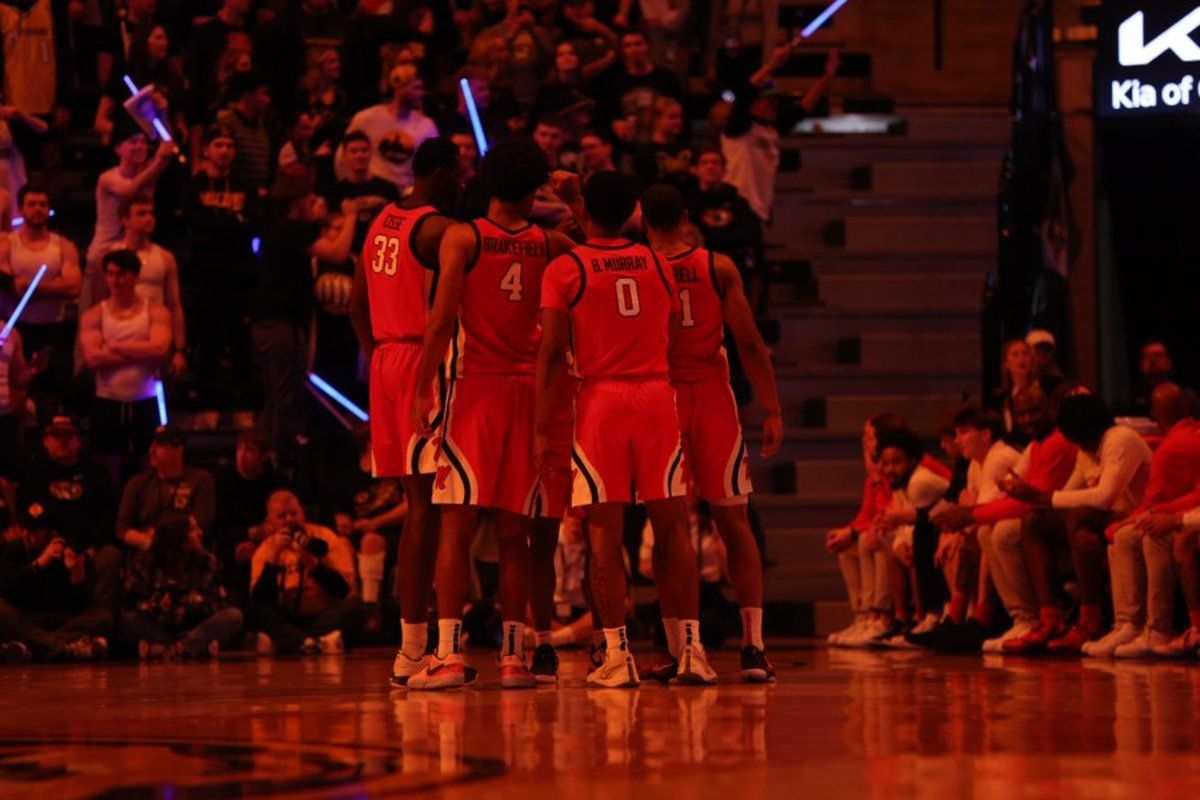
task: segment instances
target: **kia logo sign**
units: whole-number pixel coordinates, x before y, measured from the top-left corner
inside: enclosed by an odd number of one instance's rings
[[[1099,10],[1099,49],[1095,64],[1095,112],[1098,117],[1116,120],[1194,116],[1200,121],[1200,0],[1105,0]]]
[[[1200,48],[1190,36],[1200,25],[1200,5],[1164,32],[1149,42],[1145,41],[1145,13],[1140,11],[1132,15],[1120,25],[1118,33],[1118,52],[1120,66],[1141,66],[1148,65],[1168,51],[1172,51],[1182,62],[1200,62]]]

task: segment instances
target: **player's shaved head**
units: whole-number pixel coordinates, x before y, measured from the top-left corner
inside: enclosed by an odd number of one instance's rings
[[[662,232],[675,230],[685,219],[686,207],[682,194],[676,187],[666,184],[656,184],[645,191],[641,198],[642,218],[648,228]]]
[[[488,152],[480,165],[480,177],[487,196],[506,202],[518,202],[532,196],[549,178],[550,164],[543,150],[533,140],[522,138],[510,138],[497,143]]]
[[[616,231],[623,227],[632,215],[638,203],[638,194],[635,180],[632,176],[612,171],[601,171],[592,175],[583,188],[583,196],[586,214],[592,222],[611,231]]]
[[[412,169],[414,178],[421,178],[430,176],[439,169],[452,170],[457,167],[458,159],[457,147],[450,141],[439,137],[426,140],[419,145],[412,158]]]
[[[1168,430],[1181,420],[1193,414],[1191,399],[1183,388],[1172,382],[1164,382],[1155,387],[1151,396],[1151,415],[1164,431]]]

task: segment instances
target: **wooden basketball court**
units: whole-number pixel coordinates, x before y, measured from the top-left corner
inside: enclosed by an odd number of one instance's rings
[[[636,691],[584,689],[585,654],[566,654],[562,688],[500,692],[487,654],[470,656],[484,671],[477,687],[444,694],[393,692],[385,683],[391,652],[364,650],[346,658],[266,659],[233,655],[212,663],[17,667],[0,670],[0,798],[207,798],[248,796],[355,797],[419,794],[455,798],[645,797],[781,797],[844,798],[1179,797],[1200,792],[1199,666],[1189,665],[937,657],[923,654],[828,651],[822,647],[799,645],[771,652],[781,677],[774,687],[736,684],[736,652],[715,653],[714,662],[731,682],[705,689],[646,686]]]

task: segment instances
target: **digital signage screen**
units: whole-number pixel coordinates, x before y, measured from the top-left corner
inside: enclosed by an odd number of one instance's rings
[[[1200,0],[1105,0],[1100,12],[1099,51],[1095,68],[1097,117],[1110,120],[1200,115]]]

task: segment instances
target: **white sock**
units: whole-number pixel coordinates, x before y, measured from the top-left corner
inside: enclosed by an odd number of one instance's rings
[[[743,646],[752,645],[760,649],[764,649],[762,634],[762,626],[763,612],[762,608],[744,607],[740,609],[743,629]]]
[[[368,554],[360,553],[357,557],[362,593],[362,602],[367,603],[377,603],[384,576],[385,553],[374,553]]]
[[[536,631],[534,635],[535,637],[535,646],[539,647],[545,644],[553,644],[551,631]]]
[[[603,635],[609,654],[611,654],[628,650],[627,636],[625,626],[621,626],[616,628],[607,628],[603,629]]]
[[[428,622],[410,623],[401,619],[401,625],[402,643],[401,650],[404,655],[412,660],[418,660],[423,657],[427,646],[428,630]]]
[[[437,657],[443,658],[460,652],[461,618],[443,618],[438,621],[439,639],[437,649]]]
[[[515,655],[523,659],[524,653],[524,633],[525,623],[518,621],[502,621],[502,628],[503,635],[502,644],[502,655]]]
[[[664,631],[667,642],[667,647],[669,655],[674,658],[678,658],[680,637],[679,636],[679,622],[678,618],[673,618],[663,617],[663,623]]]
[[[677,632],[678,644],[681,650],[684,646],[692,646],[698,649],[702,648],[700,637],[700,624],[698,620],[681,619],[678,622]]]

